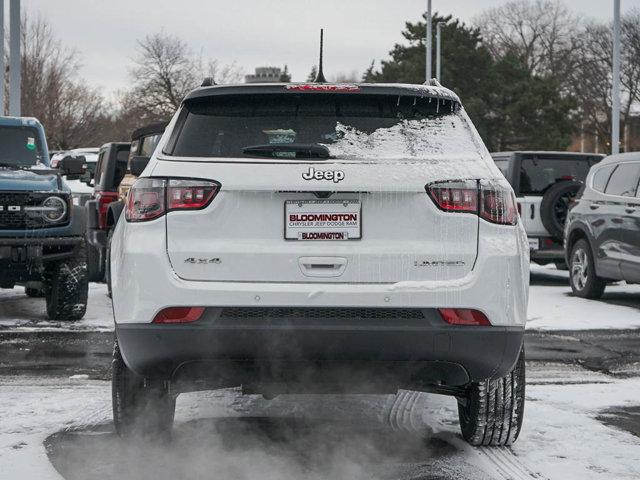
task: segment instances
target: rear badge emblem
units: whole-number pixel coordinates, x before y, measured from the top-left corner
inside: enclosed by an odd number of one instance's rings
[[[195,258],[191,257],[186,259],[185,258],[184,263],[191,264],[219,264],[221,263],[221,259],[216,257],[214,258]]]
[[[442,266],[451,267],[458,267],[466,265],[464,261],[452,261],[436,260],[432,261],[424,260],[418,261],[417,259],[414,263],[414,267],[444,267]]]
[[[336,184],[345,178],[345,173],[340,170],[325,170],[327,171],[316,170],[311,166],[308,171],[302,174],[302,178],[307,181],[312,180],[325,180],[332,181]]]

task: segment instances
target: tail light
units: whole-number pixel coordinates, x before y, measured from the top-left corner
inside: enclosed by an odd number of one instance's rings
[[[98,225],[100,229],[107,229],[107,216],[109,204],[119,199],[117,192],[96,192],[96,199],[98,206]]]
[[[205,208],[217,194],[220,188],[220,184],[214,181],[200,180],[174,179],[142,178],[136,181],[128,193],[125,215],[126,220],[130,222],[140,222],[155,219],[160,217],[169,211],[184,210],[195,210]]]
[[[485,326],[491,326],[491,323],[484,313],[477,310],[467,309],[441,308],[439,310],[440,314],[444,321],[451,325],[462,325]]]
[[[450,212],[473,213],[492,223],[507,225],[516,225],[518,216],[518,211],[514,195],[510,188],[491,182],[471,180],[467,181],[451,181],[434,183],[426,186],[426,191],[439,209]]]
[[[199,320],[204,312],[204,307],[170,307],[162,310],[155,316],[153,323],[169,324],[182,323],[190,323]]]

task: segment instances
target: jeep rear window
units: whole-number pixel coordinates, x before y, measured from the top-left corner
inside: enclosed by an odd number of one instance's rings
[[[35,166],[38,162],[42,162],[42,147],[39,135],[39,131],[35,128],[22,126],[0,126],[0,163],[7,163],[19,166]]]
[[[465,119],[461,116],[456,102],[433,98],[408,96],[312,94],[247,94],[241,95],[215,96],[188,101],[183,107],[165,152],[176,156],[244,158],[252,155],[243,153],[244,148],[257,145],[297,143],[327,145],[333,158],[422,158],[441,153],[466,153],[477,150],[473,135]]]
[[[519,195],[543,195],[548,188],[559,181],[568,180],[573,180],[584,182],[591,166],[597,162],[593,159],[583,158],[524,158],[521,162],[519,189]]]

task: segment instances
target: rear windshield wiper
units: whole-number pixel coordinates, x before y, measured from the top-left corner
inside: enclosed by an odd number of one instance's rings
[[[283,159],[326,159],[330,158],[330,154],[329,150],[326,146],[319,144],[313,144],[291,143],[283,144],[269,144],[249,146],[243,148],[243,153],[249,155],[264,157]]]

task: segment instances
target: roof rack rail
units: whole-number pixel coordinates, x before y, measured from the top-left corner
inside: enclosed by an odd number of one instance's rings
[[[214,77],[205,77],[202,82],[201,87],[205,87],[214,86],[216,85],[216,83],[213,78]]]
[[[442,86],[439,81],[435,78],[431,78],[431,79],[424,82],[424,85],[439,87],[443,87]]]

